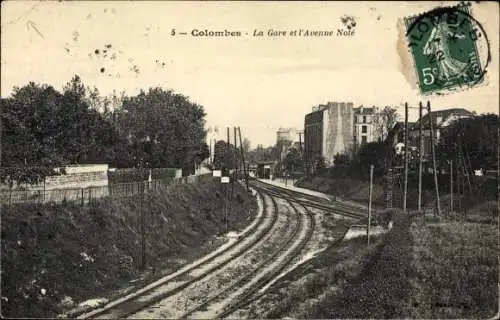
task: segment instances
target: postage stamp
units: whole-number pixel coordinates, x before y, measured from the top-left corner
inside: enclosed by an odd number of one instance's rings
[[[484,82],[488,64],[491,58],[488,38],[482,26],[472,15],[469,4],[461,4],[455,6],[437,8],[415,17],[408,17],[404,18],[407,44],[412,55],[414,68],[417,75],[419,91],[423,94],[430,94],[435,93],[440,94],[450,92],[462,88],[470,88],[478,86]]]

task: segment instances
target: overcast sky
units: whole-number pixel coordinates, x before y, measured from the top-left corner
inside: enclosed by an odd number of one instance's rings
[[[380,3],[376,2],[346,3],[338,2],[290,3],[236,2],[231,3],[197,2],[48,2],[2,1],[1,97],[9,96],[13,86],[21,86],[30,81],[50,84],[59,90],[75,74],[80,75],[86,85],[97,86],[103,95],[124,90],[130,95],[153,86],[161,86],[189,96],[191,100],[204,106],[207,113],[207,127],[241,126],[242,134],[251,140],[252,144],[274,144],[278,127],[302,127],[305,115],[313,106],[330,101],[351,101],[356,105],[403,105],[406,100],[414,106],[422,99],[403,74],[398,46],[401,34],[398,30],[398,22],[402,17],[414,15],[439,6],[440,2]],[[488,79],[481,87],[430,98],[433,108],[462,107],[479,112],[499,112],[499,74],[498,43],[499,6],[491,2],[472,5],[473,15],[483,26],[490,40],[492,60],[488,67]],[[336,30],[344,27],[340,19],[344,15],[353,16],[356,22],[355,35],[346,37],[267,37],[268,29],[288,31],[298,29],[321,30]],[[243,36],[228,38],[189,36],[193,29],[242,31]],[[262,30],[266,36],[258,38],[252,36],[254,29]],[[170,35],[172,28],[189,35]],[[410,121],[415,119],[417,111],[412,109]]]

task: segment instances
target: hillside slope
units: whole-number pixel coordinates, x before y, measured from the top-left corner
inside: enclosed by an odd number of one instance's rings
[[[175,269],[180,265],[203,255],[224,241],[215,236],[225,231],[223,200],[220,182],[210,181],[176,185],[145,196],[143,207],[145,222],[148,272],[139,272],[141,261],[140,202],[138,197],[122,199],[104,199],[82,207],[78,204],[68,204],[23,205],[2,208],[2,253],[1,283],[2,287],[1,308],[3,317],[52,317],[74,306],[78,302],[91,298],[116,295],[116,290],[130,286],[131,280],[136,286]],[[241,229],[254,219],[257,207],[256,200],[238,184],[235,189],[228,220],[231,231]]]

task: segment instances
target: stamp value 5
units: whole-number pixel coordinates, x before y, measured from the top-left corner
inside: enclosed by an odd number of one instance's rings
[[[483,82],[490,56],[488,39],[481,25],[473,17],[470,11],[470,7],[466,5],[459,5],[454,7],[438,8],[415,17],[405,18],[404,22],[406,30],[406,40],[413,58],[415,70],[418,80],[418,86],[422,94],[439,93],[446,91],[452,91],[461,87],[473,87]]]

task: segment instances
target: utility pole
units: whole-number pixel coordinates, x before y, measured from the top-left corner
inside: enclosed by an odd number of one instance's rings
[[[243,169],[245,178],[245,180],[247,191],[249,190],[248,183],[248,175],[247,166],[245,162],[245,160],[243,146],[241,135],[241,130],[239,126],[238,129],[240,143],[241,155],[243,165]]]
[[[229,164],[230,146],[230,129],[231,128],[227,127],[227,140],[225,154],[225,161],[226,171],[230,170],[229,169]]]
[[[498,127],[497,130],[497,209],[499,213],[500,211],[500,127]],[[500,227],[500,213],[498,216],[498,224]],[[500,258],[499,256],[499,261],[497,262],[500,262]]]
[[[234,150],[233,157],[235,168],[236,175],[238,174],[239,170],[239,158],[237,154],[238,153],[237,142],[237,128],[235,127],[233,127],[234,135]]]
[[[461,213],[462,211],[462,198],[463,182],[462,178],[460,174],[460,168],[461,164],[460,159],[461,158],[457,157],[456,170],[457,191],[458,197],[458,212]]]
[[[374,166],[372,165],[370,165],[370,177],[369,196],[368,216],[367,235],[367,243],[369,246],[370,242],[370,237],[371,219],[371,213],[372,201],[372,197],[373,177],[373,172]]]
[[[212,139],[210,136],[209,141],[209,161],[210,165],[213,165],[213,159],[212,155],[213,157],[212,148]]]
[[[303,167],[303,171],[304,175],[306,175],[307,167],[306,161],[302,145],[302,131],[300,131],[298,132],[299,136],[299,143],[300,155]]]
[[[419,140],[418,151],[419,157],[418,188],[418,212],[421,212],[422,202],[422,176],[423,148],[422,123],[422,119],[423,109],[422,102],[419,102]]]
[[[230,129],[231,128],[227,127],[227,136],[226,155],[225,153],[226,159],[226,170],[228,179],[230,179],[229,174],[230,149]],[[227,183],[224,189],[224,199],[225,197],[224,206],[225,216],[226,234],[228,231],[228,224],[227,220],[228,212],[228,201],[229,203],[228,196],[228,188]]]
[[[140,164],[139,171],[140,178],[139,185],[140,209],[141,231],[141,240],[142,254],[141,269],[145,271],[146,265],[146,251],[145,230],[145,217],[143,208],[144,196],[144,190],[143,171],[143,167],[142,160]]]
[[[233,127],[234,136],[234,144],[233,159],[233,163],[235,167],[235,171],[233,172],[231,184],[231,192],[229,200],[229,209],[231,210],[232,205],[232,201],[234,193],[235,182],[237,181],[239,169],[238,171],[237,151],[238,153],[237,142],[237,131],[236,127]]]
[[[436,202],[438,216],[439,215],[441,214],[440,204],[440,200],[438,183],[437,172],[436,163],[436,159],[434,143],[433,121],[432,120],[431,108],[430,101],[428,101],[427,104],[427,109],[429,117],[430,132],[431,148],[433,164],[434,181],[435,183],[436,198],[437,204]]]
[[[453,160],[450,160],[450,214],[453,214]]]
[[[405,212],[406,214],[407,208],[407,197],[408,175],[408,103],[405,103],[405,110],[404,131],[404,185],[403,206],[403,212]]]

